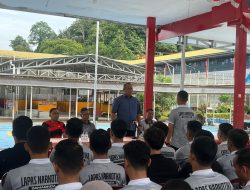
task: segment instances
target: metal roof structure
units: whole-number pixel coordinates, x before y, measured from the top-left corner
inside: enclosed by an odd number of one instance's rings
[[[31,59],[11,60],[0,64],[0,72],[5,73],[13,73],[13,68],[20,72],[20,70],[25,70],[29,69],[38,70],[56,70],[68,72],[76,72],[84,74],[94,74],[95,64],[95,56],[90,54],[88,55],[78,56],[62,57],[58,58],[38,59]],[[119,61],[100,56],[99,55],[98,62],[98,74],[103,75],[124,75],[139,76],[144,75],[145,71],[145,67],[135,65],[131,65],[124,63],[119,62]]]

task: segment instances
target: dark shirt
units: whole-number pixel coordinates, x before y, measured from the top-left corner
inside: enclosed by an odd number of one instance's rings
[[[13,146],[15,147],[10,148],[0,151],[0,178],[7,172],[12,169],[14,169],[27,164],[30,160],[30,156],[29,156],[28,152],[25,151],[24,147],[24,143],[18,143]]]
[[[132,130],[134,131],[136,130],[136,126],[134,125],[133,121],[137,121],[136,120],[137,115],[141,114],[142,112],[140,105],[140,104],[137,98],[132,96],[130,97],[124,95],[118,96],[120,97],[115,98],[112,107],[112,111],[113,113],[117,113],[117,118],[120,119],[124,120],[127,124],[128,126],[128,130]]]
[[[152,181],[159,184],[165,183],[168,179],[175,178],[177,174],[178,169],[177,165],[174,160],[170,159],[171,158],[166,158],[161,154],[150,155],[151,159],[151,163],[149,167],[148,166],[147,174],[151,181]]]

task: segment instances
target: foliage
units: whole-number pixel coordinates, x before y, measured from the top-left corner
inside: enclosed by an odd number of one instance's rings
[[[219,107],[217,107],[215,112],[218,113],[229,113],[230,111],[231,105],[224,103],[222,103],[217,106]]]
[[[170,111],[172,107],[175,103],[175,96],[173,94],[167,93],[156,93],[155,102],[155,118],[160,120],[162,121],[166,121],[167,117],[168,118]],[[136,96],[138,99],[141,105],[143,105],[144,95],[144,93],[142,92],[140,92],[136,94]]]
[[[31,50],[29,45],[27,41],[22,37],[18,35],[15,39],[10,41],[11,42],[10,45],[14,51],[19,51],[29,52],[33,51]]]
[[[55,32],[52,29],[46,22],[41,21],[32,25],[32,26],[30,30],[29,39],[29,43],[33,45],[37,45],[38,46],[37,50],[38,49],[42,42],[46,40],[51,40],[56,38],[57,36]]]
[[[222,94],[224,95],[220,95],[218,99],[219,99],[220,102],[217,108],[216,109],[216,113],[229,113],[231,108],[232,96],[227,94]]]
[[[29,43],[36,46],[36,52],[49,52],[54,54],[58,53],[65,53],[71,55],[77,54],[74,52],[79,52],[78,46],[71,46],[70,50],[62,46],[61,40],[56,40],[57,37],[61,39],[69,39],[77,42],[81,44],[83,48],[82,54],[94,54],[96,45],[96,21],[89,19],[77,19],[67,28],[60,31],[58,36],[46,22],[41,21],[33,24],[30,30]],[[100,21],[99,51],[100,55],[114,59],[118,59],[129,60],[134,59],[145,58],[146,46],[146,30],[145,26],[138,26],[118,23],[114,22],[106,21]],[[157,55],[165,55],[179,52],[179,47],[175,44],[170,44],[157,42],[155,50]],[[59,48],[60,49],[44,47],[44,44],[48,44],[51,43],[55,46]],[[187,45],[187,50],[193,50],[193,47]],[[56,42],[60,43],[56,46],[55,41]],[[169,82],[165,80],[161,82]],[[74,47],[78,49],[73,50]],[[42,45],[43,43],[43,47],[39,47]]]
[[[175,105],[175,96],[173,94],[167,93],[156,93],[155,102],[156,100],[156,108],[155,106],[156,114],[155,112],[156,118],[160,118],[163,114],[164,111],[170,111],[172,106]]]
[[[178,51],[177,46],[174,44],[170,44],[159,42],[157,43],[156,44],[156,49],[155,51],[160,55],[165,55],[175,53],[179,52]]]
[[[136,92],[136,97],[139,101],[142,108],[143,107],[144,95],[144,93],[143,92],[139,92],[137,94]]]
[[[157,74],[154,80],[156,81],[154,82],[167,83],[171,83],[172,81],[173,80],[169,77],[167,77],[162,74]]]
[[[247,105],[245,105],[244,108],[244,110],[246,114],[250,114],[250,107]]]
[[[70,39],[60,38],[62,39],[58,38],[54,40],[47,40],[43,41],[39,47],[38,51],[44,53],[58,54],[75,55],[79,55],[84,53],[84,49],[82,45],[79,43]]]
[[[207,118],[213,118],[213,115],[215,119],[216,118],[229,119],[230,117],[230,113],[213,113],[215,114],[211,113],[207,113]]]
[[[227,94],[224,94],[219,96],[219,100],[221,103],[225,103],[230,104],[232,101],[232,96]]]

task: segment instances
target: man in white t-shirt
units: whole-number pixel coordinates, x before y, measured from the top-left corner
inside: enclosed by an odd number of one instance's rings
[[[124,145],[124,149],[125,161],[124,166],[126,173],[128,176],[130,180],[127,186],[121,189],[123,190],[160,190],[161,186],[151,181],[147,176],[147,169],[150,164],[151,161],[150,156],[150,150],[146,143],[139,140],[135,140],[137,141],[132,141]]]
[[[83,168],[80,174],[80,179],[82,183],[83,184],[84,184],[90,181],[101,180],[107,182],[109,185],[114,186],[122,186],[126,184],[126,178],[124,168],[110,161],[108,157],[108,150],[110,149],[111,145],[110,134],[109,136],[108,132],[102,129],[98,129],[98,130],[93,131],[91,135],[90,136],[90,148],[92,151],[94,156],[94,160],[87,166]]]
[[[214,140],[208,137],[197,137],[199,138],[195,138],[191,146],[189,158],[190,164],[191,162],[193,173],[184,181],[188,182],[192,189],[196,190],[201,189],[218,189],[233,190],[233,187],[229,180],[223,175],[213,171],[211,168],[211,165],[215,158],[217,151],[217,145]]]
[[[236,154],[236,158],[235,156],[234,161],[233,163],[235,168],[236,173],[239,178],[245,185],[243,189],[244,190],[250,190],[250,148],[240,149]]]
[[[93,154],[91,150],[87,146],[82,143],[80,138],[82,133],[83,133],[82,122],[83,121],[78,118],[72,118],[68,120],[65,127],[65,134],[69,137],[67,138],[72,139],[79,143],[82,146],[83,150],[83,154],[84,164],[85,166],[90,164],[90,163],[93,159]],[[52,163],[53,162],[54,154],[54,148],[50,155],[50,159]]]
[[[57,175],[59,183],[55,190],[79,190],[81,189],[82,185],[79,180],[79,173],[83,166],[83,152],[82,148],[77,141],[76,141],[72,139],[67,139],[61,141],[56,145],[55,150],[53,163],[54,169]]]
[[[202,130],[202,125],[199,121],[193,120],[191,121],[189,121],[187,125],[187,131],[186,135],[189,142],[185,145],[181,147],[176,151],[175,156],[176,162],[181,168],[188,160],[188,159],[190,151],[190,147],[194,138],[196,133],[201,130]]]
[[[124,143],[123,142],[123,138],[125,137],[127,130],[127,124],[124,120],[118,119],[116,119],[111,122],[111,127],[110,134],[112,142],[112,145],[108,152],[108,156],[112,162],[117,163],[115,164],[123,165],[124,163],[124,152],[123,147]]]
[[[233,165],[233,160],[235,157],[238,150],[245,148],[249,140],[249,136],[248,135],[244,130],[240,129],[233,129],[229,132],[228,139],[228,149],[230,152],[230,154],[225,155],[217,159],[217,162],[221,165],[225,176],[231,181],[235,188],[236,187],[237,188],[239,184],[238,183],[238,177],[236,174],[235,169]]]
[[[27,141],[24,146],[27,151],[29,152],[31,159],[28,164],[18,168],[11,170],[7,173],[3,187],[4,190],[17,190],[15,189],[24,190],[32,190],[39,189],[50,190],[54,190],[58,182],[55,172],[53,168],[52,164],[48,158],[48,151],[50,143],[50,136],[47,128],[40,126],[36,126],[30,128],[27,133]]]
[[[221,123],[219,126],[218,132],[217,135],[218,139],[220,143],[218,146],[218,150],[217,153],[216,158],[218,158],[224,155],[229,154],[230,154],[230,151],[228,149],[227,142],[229,131],[233,129],[233,126],[231,124],[227,123]]]
[[[189,108],[186,104],[188,100],[188,94],[186,91],[182,90],[178,92],[177,97],[177,102],[178,106],[177,108],[172,110],[169,117],[169,125],[168,123],[169,131],[166,143],[170,143],[172,147],[176,150],[181,147],[188,143],[188,141],[186,135],[187,129],[187,125],[188,121],[193,120],[194,120],[195,116],[193,110]]]

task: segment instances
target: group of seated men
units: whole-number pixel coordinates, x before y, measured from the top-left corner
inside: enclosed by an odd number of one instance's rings
[[[151,190],[177,190],[206,189],[217,190],[250,189],[250,150],[247,146],[249,138],[247,133],[241,129],[233,129],[232,125],[224,123],[219,126],[218,137],[219,145],[215,142],[214,137],[210,132],[202,129],[202,124],[198,121],[188,121],[186,136],[190,142],[176,151],[164,144],[168,133],[168,126],[162,122],[156,122],[144,132],[142,140],[133,140],[127,143],[122,142],[127,130],[126,122],[118,119],[112,121],[109,132],[102,129],[95,130],[90,134],[89,141],[89,147],[82,143],[80,137],[83,132],[82,120],[75,118],[71,118],[66,122],[65,133],[68,138],[60,141],[52,150],[50,139],[50,135],[48,129],[43,126],[33,126],[32,120],[28,117],[24,116],[20,116],[13,121],[13,135],[15,142],[15,146],[0,152],[0,172],[1,182],[0,189],[9,190],[29,190],[42,189],[71,190],[106,189]]]

